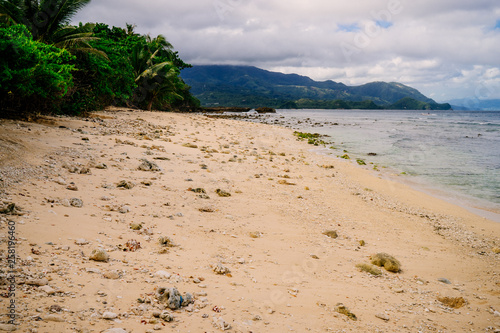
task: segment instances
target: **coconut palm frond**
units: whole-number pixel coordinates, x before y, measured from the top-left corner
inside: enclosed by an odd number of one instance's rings
[[[12,1],[0,0],[0,21],[6,25],[17,24],[23,23],[22,17],[23,17],[21,9],[21,1]]]
[[[89,43],[90,41],[99,39],[93,35],[93,31],[95,24],[88,23],[88,24],[81,26],[77,27],[71,26],[66,26],[56,31],[52,37],[52,41],[55,47],[68,49],[69,51],[73,51],[91,53],[99,56],[108,60],[109,60],[105,52],[94,49]]]
[[[69,24],[73,16],[80,10],[85,6],[90,3],[91,0],[41,0],[40,5],[41,11],[45,13],[49,13],[49,18],[47,23],[46,31],[49,33],[55,32],[60,28]]]

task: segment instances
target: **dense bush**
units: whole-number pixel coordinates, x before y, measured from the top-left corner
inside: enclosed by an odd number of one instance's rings
[[[191,66],[182,61],[171,45],[162,35],[152,38],[148,35],[141,35],[134,32],[134,26],[128,24],[126,29],[100,24],[87,23],[69,27],[68,23],[76,12],[90,2],[90,0],[70,0],[62,2],[57,0],[28,0],[21,2],[14,0],[0,0],[0,109],[3,114],[38,113],[60,113],[79,114],[90,111],[102,109],[110,105],[119,105],[135,106],[140,108],[164,110],[192,110],[199,107],[199,102],[190,92],[190,87],[185,84],[179,76],[180,70]]]
[[[33,40],[32,36],[26,27],[22,25],[15,25],[5,28],[0,28],[0,110],[4,113],[30,112],[35,110],[39,112],[49,112],[56,111],[60,108],[64,98],[73,85],[72,73],[75,69],[74,61],[75,57],[65,50]]]

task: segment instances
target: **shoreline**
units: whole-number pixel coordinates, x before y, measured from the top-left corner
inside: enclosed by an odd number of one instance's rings
[[[378,331],[393,332],[425,330],[461,331],[466,326],[480,331],[492,327],[500,329],[500,303],[497,292],[500,281],[497,268],[500,258],[500,225],[405,185],[376,175],[349,162],[311,152],[308,143],[297,141],[290,128],[224,119],[214,119],[195,114],[113,110],[94,113],[90,119],[47,118],[39,123],[0,121],[0,206],[14,202],[17,208],[0,216],[0,231],[5,232],[9,220],[16,223],[18,265],[16,307],[21,331],[60,331],[69,324],[82,332],[104,332],[111,328],[124,328],[122,332],[171,331],[214,332],[226,329],[230,332],[263,331],[267,332],[300,331]],[[359,270],[358,265],[370,265],[370,257],[381,252],[394,256],[403,266],[398,274],[381,269],[380,277]],[[193,296],[193,302],[172,310],[157,294],[160,287],[176,288],[185,300],[188,292]],[[105,250],[110,259],[101,262],[90,259],[94,249]],[[457,308],[442,302],[442,296],[466,301]],[[0,313],[5,313],[8,298],[0,298]],[[357,321],[346,315],[339,303],[354,313]],[[336,239],[322,234],[327,231],[336,231]]]
[[[470,195],[444,185],[437,186],[432,184],[430,180],[418,175],[408,176],[402,176],[397,173],[404,170],[398,169],[394,166],[384,167],[379,166],[379,170],[373,171],[374,176],[387,178],[407,185],[414,189],[448,202],[467,209],[471,212],[499,223],[500,221],[500,204]],[[290,119],[288,121],[279,120],[278,126],[300,131],[304,130],[313,132],[316,129],[321,129],[308,118],[310,124],[301,126]],[[273,124],[269,117],[264,118],[260,116],[252,116],[245,118],[240,116],[233,119],[254,122],[265,124]],[[339,153],[340,149],[338,143],[334,145],[338,147],[333,150],[326,148],[311,148],[311,151],[318,151],[316,153],[335,158],[337,156],[332,152]],[[367,162],[369,166],[373,164],[362,155],[358,156]],[[368,167],[359,166],[353,163],[354,167],[366,168]],[[231,113],[227,116],[231,117]],[[328,134],[325,139],[328,139]],[[327,140],[327,145],[330,144]]]
[[[463,193],[455,192],[451,190],[433,186],[417,175],[416,180],[400,176],[396,171],[391,168],[382,168],[378,170],[375,170],[355,164],[354,161],[350,161],[353,167],[362,169],[371,172],[374,177],[390,180],[407,186],[412,189],[423,193],[437,199],[445,201],[451,204],[465,209],[474,214],[495,222],[500,223],[500,209],[491,206],[499,206],[496,204],[486,200],[470,196]],[[311,148],[311,151],[317,154],[328,156],[331,158],[338,158],[337,156],[333,156],[332,152],[326,148],[318,149]]]

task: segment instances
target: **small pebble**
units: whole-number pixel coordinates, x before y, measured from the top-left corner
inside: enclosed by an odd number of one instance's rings
[[[103,319],[110,320],[116,319],[119,316],[115,313],[111,312],[107,311],[109,312],[104,312],[102,316]]]
[[[446,284],[452,284],[451,281],[445,278],[438,278],[438,281]]]
[[[374,316],[385,321],[389,321],[390,318],[385,314],[383,313],[379,313]]]

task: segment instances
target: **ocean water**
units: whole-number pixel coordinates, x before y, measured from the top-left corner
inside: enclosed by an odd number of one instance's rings
[[[386,168],[401,175],[397,178],[406,179],[441,192],[450,198],[459,199],[463,204],[500,212],[500,111],[429,111],[422,111],[350,110],[279,110],[276,115],[270,116],[290,124],[294,128],[307,132],[315,132],[332,136],[328,139],[334,142],[334,154],[341,155],[345,149],[352,159],[360,158],[365,160],[370,168],[373,162],[379,169]],[[372,157],[369,153],[377,154]]]

